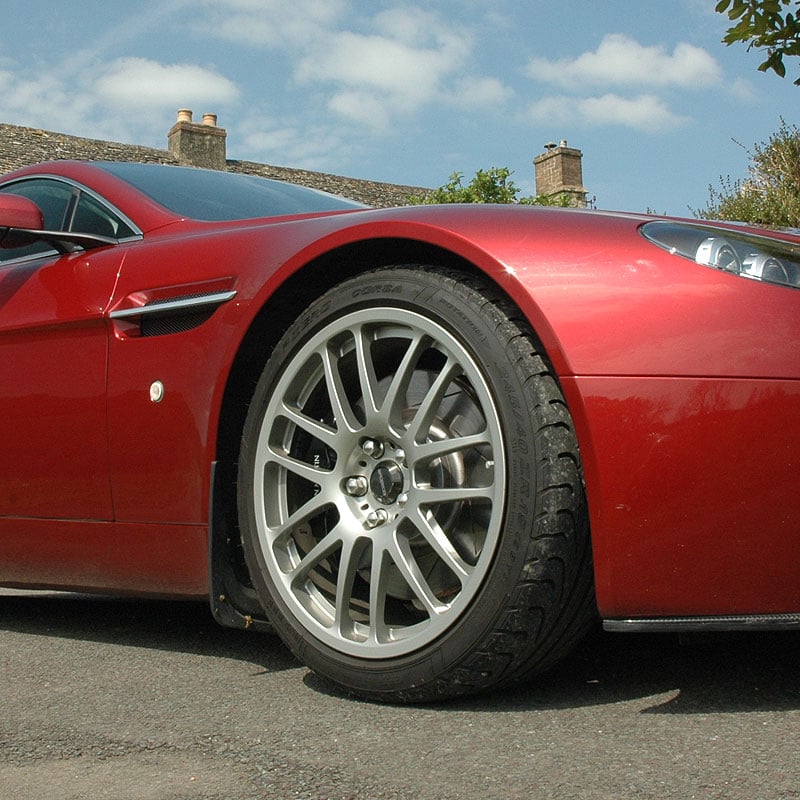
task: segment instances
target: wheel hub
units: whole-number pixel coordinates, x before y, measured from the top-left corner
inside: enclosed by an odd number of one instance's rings
[[[403,490],[404,482],[403,472],[399,465],[393,461],[387,460],[382,462],[373,470],[369,483],[371,491],[377,500],[384,504],[391,504],[395,502]]]

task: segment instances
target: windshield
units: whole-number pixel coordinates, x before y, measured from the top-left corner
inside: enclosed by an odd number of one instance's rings
[[[223,221],[365,208],[361,204],[317,190],[279,181],[241,174],[202,169],[154,164],[122,162],[101,162],[94,165],[125,181],[167,209],[181,216],[204,221]]]

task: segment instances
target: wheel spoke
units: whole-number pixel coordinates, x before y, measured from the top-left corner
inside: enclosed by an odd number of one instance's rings
[[[427,338],[421,332],[416,332],[411,338],[401,361],[387,389],[381,409],[383,419],[389,425],[396,428],[401,427],[407,389],[413,375],[418,360],[421,353],[427,345]]]
[[[327,558],[341,546],[342,538],[337,532],[337,526],[321,539],[317,543],[309,552],[302,556],[299,563],[287,572],[288,582],[296,589],[308,578],[308,574],[323,560]]]
[[[278,465],[287,471],[307,480],[322,487],[332,480],[332,473],[278,451],[270,448],[268,457],[266,463],[272,462]]]
[[[328,345],[321,351],[326,387],[338,430],[353,432],[359,430],[361,426],[349,402],[341,375],[338,369],[338,359]]]
[[[271,545],[283,545],[299,526],[307,522],[322,513],[326,508],[330,506],[330,502],[321,493],[312,497],[288,516],[281,524],[267,529],[268,538]]]
[[[415,527],[445,564],[458,578],[462,585],[472,573],[474,568],[465,562],[431,513],[417,507],[409,518]]]
[[[426,463],[443,456],[461,452],[475,448],[492,445],[491,439],[485,431],[481,433],[439,440],[430,441],[415,445],[411,453],[414,463]]]
[[[395,565],[411,590],[420,602],[429,616],[433,617],[443,614],[447,609],[447,605],[439,600],[435,595],[421,571],[406,536],[395,536],[389,551]]]
[[[298,410],[284,403],[281,408],[279,413],[285,417],[288,421],[321,442],[332,450],[336,450],[338,441],[336,430],[303,414]]]
[[[415,442],[424,441],[444,397],[453,380],[462,370],[461,366],[452,357],[448,357],[447,362],[441,370],[418,407],[409,428],[410,437]]]
[[[360,560],[365,548],[369,546],[369,541],[365,538],[345,538],[342,543],[338,573],[336,579],[335,617],[334,625],[339,634],[347,638],[353,638],[354,625],[351,613],[354,583],[358,570]]]
[[[387,639],[389,631],[385,621],[385,609],[388,590],[388,573],[392,563],[386,550],[382,548],[374,547],[372,554],[370,585],[369,610],[370,626],[369,639],[376,645]]]
[[[430,506],[456,502],[467,502],[475,500],[491,500],[494,493],[492,485],[484,487],[463,486],[445,487],[426,487],[420,489],[422,501],[419,505]]]
[[[367,419],[375,416],[378,411],[376,392],[377,379],[370,351],[371,337],[367,335],[363,325],[355,330],[355,348],[358,374],[362,400]]]

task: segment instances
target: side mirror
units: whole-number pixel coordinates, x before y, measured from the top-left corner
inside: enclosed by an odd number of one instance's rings
[[[33,201],[23,196],[0,192],[0,248],[8,249],[26,246],[38,242],[46,242],[61,253],[69,253],[117,244],[117,239],[98,235],[64,231],[45,231],[42,211]]]
[[[0,248],[13,248],[26,245],[32,242],[31,234],[20,231],[41,231],[44,226],[43,215],[38,206],[30,199],[22,196],[6,193],[0,193]]]

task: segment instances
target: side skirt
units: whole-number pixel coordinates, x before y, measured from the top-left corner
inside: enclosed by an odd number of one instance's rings
[[[602,622],[604,630],[614,632],[675,632],[680,633],[726,631],[737,631],[800,630],[800,613],[783,614],[739,615],[651,618],[606,619]]]

